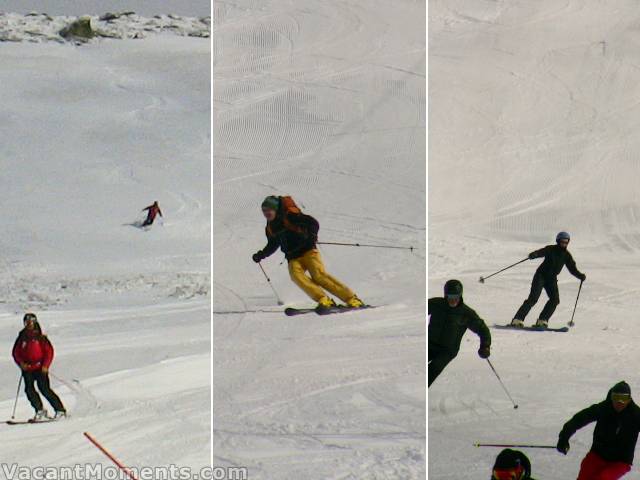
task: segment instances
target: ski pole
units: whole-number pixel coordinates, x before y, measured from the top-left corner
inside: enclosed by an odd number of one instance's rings
[[[482,283],[487,279],[502,272],[528,260],[529,258],[527,257],[511,265],[491,274],[485,277],[481,276],[479,279],[479,282]]]
[[[107,457],[132,480],[137,480],[133,473],[118,460],[109,452],[94,438],[87,432],[84,432],[83,435]]]
[[[15,417],[15,414],[18,400],[19,396],[20,389],[23,377],[22,374],[20,376],[15,400],[11,417],[12,421]]]
[[[531,448],[552,449],[556,449],[556,446],[546,445],[537,445],[515,444],[489,444],[475,443],[474,446],[477,447],[488,447],[511,448]]]
[[[284,305],[284,303],[279,296],[272,283],[271,280],[265,271],[260,262],[258,262],[258,264],[271,288],[277,300],[278,305]]]
[[[513,404],[515,409],[519,408],[518,407],[518,406],[514,401],[498,374],[494,367],[490,361],[489,358],[486,358],[487,362],[500,383],[505,392]]]
[[[583,282],[582,280],[581,280],[574,307],[570,322],[567,324],[571,327],[575,325],[574,321],[574,317],[577,306],[578,301],[580,294]]]
[[[330,242],[317,242],[317,244],[324,245],[352,246],[357,247],[369,247],[378,248],[397,249],[401,249],[413,251],[415,247],[411,246],[407,247],[403,246],[394,246],[380,245],[368,244],[352,243]]]

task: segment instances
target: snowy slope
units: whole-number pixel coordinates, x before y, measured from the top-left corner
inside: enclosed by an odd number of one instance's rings
[[[424,3],[367,1],[309,0],[302,2],[245,0],[233,3],[215,2],[212,17],[214,64],[214,337],[214,464],[247,466],[254,479],[424,478],[425,364],[424,350],[425,172],[425,66]],[[289,194],[321,223],[320,240],[414,246],[416,251],[321,246],[321,253],[330,272],[350,285],[364,300],[383,308],[331,317],[285,317],[251,254],[266,245],[260,202],[268,194]],[[262,263],[286,303],[308,306],[312,303],[290,280],[280,252]]]
[[[508,322],[528,293],[531,278],[538,262],[525,263],[480,285],[476,279],[525,257],[531,250],[553,242],[556,232],[567,229],[573,236],[570,248],[579,266],[588,276],[578,306],[575,328],[568,334],[539,334],[493,331],[492,361],[521,407],[514,411],[488,366],[476,357],[477,337],[468,333],[459,356],[429,391],[429,475],[434,479],[488,478],[497,450],[473,448],[475,441],[555,444],[563,423],[579,410],[602,399],[612,384],[624,378],[638,391],[636,340],[640,334],[636,316],[640,237],[637,225],[639,196],[636,181],[640,168],[636,155],[640,140],[637,134],[639,92],[637,2],[556,1],[483,2],[462,0],[430,2],[429,56],[430,60],[429,241],[429,296],[441,295],[443,281],[454,276],[465,283],[465,300],[491,324]],[[559,479],[576,478],[580,461],[590,446],[592,426],[575,435],[568,458],[551,451],[528,450],[535,478]],[[559,278],[561,302],[550,324],[563,326],[570,318],[578,287],[578,281],[565,271]],[[526,320],[534,322],[543,305],[545,295]],[[636,467],[628,478],[639,477]]]
[[[53,44],[4,44],[0,50],[2,101],[0,120],[0,178],[2,230],[1,238],[0,335],[4,353],[0,359],[0,411],[9,419],[19,373],[9,354],[26,308],[35,311],[57,350],[51,370],[53,384],[69,409],[72,418],[55,424],[22,427],[0,426],[3,461],[23,465],[61,466],[106,460],[81,435],[87,429],[130,466],[179,464],[198,468],[210,463],[210,173],[209,41],[201,39],[159,36],[137,41],[101,41],[81,47]],[[140,209],[158,199],[166,219],[146,231],[128,225],[140,216]],[[16,417],[21,419],[33,414],[25,396],[21,394]]]

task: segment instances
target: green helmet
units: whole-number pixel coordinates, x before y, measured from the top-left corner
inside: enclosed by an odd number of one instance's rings
[[[445,296],[452,295],[457,295],[461,296],[463,292],[463,286],[460,281],[455,279],[451,279],[446,282],[444,286],[444,292]]]
[[[277,211],[280,205],[280,199],[276,196],[267,196],[264,200],[261,205],[262,208],[268,208]]]

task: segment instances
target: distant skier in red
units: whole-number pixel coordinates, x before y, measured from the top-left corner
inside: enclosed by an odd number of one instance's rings
[[[142,211],[148,211],[147,217],[141,226],[144,227],[153,224],[155,219],[158,214],[163,217],[162,213],[160,209],[157,200],[153,204],[143,209]]]
[[[14,344],[12,353],[14,360],[21,370],[25,385],[25,394],[36,412],[34,421],[42,420],[48,418],[48,414],[36,389],[34,384],[37,383],[38,388],[55,410],[55,418],[66,416],[66,411],[60,399],[50,387],[48,372],[54,356],[54,349],[47,337],[43,334],[35,313],[26,313],[23,319],[24,327],[19,334]]]

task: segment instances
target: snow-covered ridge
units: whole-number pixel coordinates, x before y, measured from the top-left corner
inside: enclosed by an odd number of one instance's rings
[[[210,36],[211,20],[210,16],[198,18],[177,16],[170,14],[151,17],[144,17],[131,12],[108,13],[98,16],[89,16],[81,18],[88,18],[94,33],[97,38],[103,37],[121,39],[138,39],[161,33],[169,33],[180,36],[207,38]],[[45,13],[31,13],[26,15],[0,12],[0,42],[58,42],[63,44],[66,40],[59,34],[63,29],[82,17],[66,16],[50,16]]]

